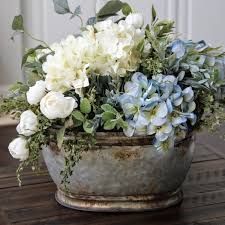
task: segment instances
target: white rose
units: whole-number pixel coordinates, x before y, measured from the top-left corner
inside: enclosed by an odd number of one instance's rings
[[[44,81],[40,80],[41,81],[37,81],[35,85],[29,88],[29,90],[26,95],[27,95],[27,100],[30,105],[37,105],[44,96],[46,93],[45,88],[46,86]]]
[[[26,110],[28,111],[23,112],[20,117],[20,122],[16,128],[18,133],[25,136],[30,136],[35,133],[37,132],[38,126],[38,121],[37,116],[30,110]]]
[[[29,150],[26,145],[27,145],[27,143],[26,139],[25,139],[21,137],[14,139],[9,145],[8,147],[9,151],[13,158],[18,159],[21,161],[22,161],[26,160],[29,156]]]
[[[138,13],[131,13],[133,14],[129,14],[126,18],[126,20],[125,20],[127,24],[132,25],[136,28],[138,29],[139,28],[143,27],[144,23],[144,19],[142,14]]]
[[[63,93],[51,91],[41,100],[40,105],[40,109],[43,114],[49,119],[65,118],[69,116],[72,113],[73,109],[77,107],[78,106],[74,98],[70,97],[64,97]]]

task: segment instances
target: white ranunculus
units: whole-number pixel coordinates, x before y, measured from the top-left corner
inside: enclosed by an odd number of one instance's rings
[[[29,150],[26,145],[27,145],[27,142],[25,138],[20,137],[15,139],[14,139],[9,145],[8,147],[9,151],[13,158],[18,159],[21,161],[22,161],[26,160],[29,156]]]
[[[70,97],[65,97],[62,93],[58,92],[51,91],[41,100],[40,105],[40,109],[43,114],[44,115],[49,119],[65,118],[69,116],[72,113],[73,109],[77,107],[78,106],[76,101],[74,98]]]
[[[144,24],[144,19],[142,14],[138,13],[132,13],[128,15],[125,21],[126,21],[127,24],[132,25],[136,28],[142,28]]]
[[[46,93],[45,89],[46,87],[45,82],[41,80],[39,81],[37,81],[35,85],[29,88],[28,92],[26,93],[27,97],[27,100],[30,105],[37,105],[39,103]]]
[[[38,128],[38,121],[37,116],[30,110],[26,110],[28,111],[23,112],[20,117],[20,122],[16,128],[18,133],[25,136],[30,136],[35,133],[37,132]]]

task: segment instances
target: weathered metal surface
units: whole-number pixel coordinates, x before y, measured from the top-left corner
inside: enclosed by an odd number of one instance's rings
[[[63,187],[60,183],[61,180],[60,173],[64,166],[64,161],[63,152],[56,152],[47,147],[43,149],[43,155],[51,176],[58,188],[56,195],[57,201],[63,205],[69,207],[82,210],[97,211],[139,211],[161,209],[176,204],[182,200],[182,195],[180,191],[180,187],[184,180],[191,164],[194,150],[194,141],[193,137],[188,138],[176,145],[176,147],[166,152],[158,151],[151,145],[147,145],[143,138],[135,138],[134,143],[131,138],[125,138],[125,146],[119,140],[121,134],[107,133],[98,136],[98,143],[99,147],[82,153],[82,158],[75,167],[73,174],[70,178],[69,193],[63,192]]]

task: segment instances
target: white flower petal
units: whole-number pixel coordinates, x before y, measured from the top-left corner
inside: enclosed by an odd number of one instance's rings
[[[52,92],[54,91],[50,92],[43,98],[42,99],[40,103],[40,109],[43,115],[44,115],[49,119],[55,119],[60,118],[62,119],[67,117],[72,113],[73,109],[77,107],[78,106],[76,101],[74,98],[70,97],[64,97],[64,95],[62,93],[58,92]]]
[[[34,134],[38,131],[38,121],[37,117],[31,110],[27,110],[22,113],[20,117],[20,122],[17,127],[16,129],[19,134],[26,136],[30,136]]]
[[[39,103],[46,93],[46,86],[44,81],[40,80],[41,81],[37,81],[35,85],[29,88],[28,92],[26,94],[28,103],[31,105],[37,105]]]
[[[126,23],[135,27],[136,28],[142,28],[142,27],[144,24],[144,18],[142,14],[138,13],[132,13],[128,15],[125,20]]]
[[[8,148],[9,150],[9,151],[13,158],[18,159],[21,161],[22,161],[26,160],[29,156],[29,149],[27,147],[27,142],[25,138],[20,137],[15,139],[9,144]]]

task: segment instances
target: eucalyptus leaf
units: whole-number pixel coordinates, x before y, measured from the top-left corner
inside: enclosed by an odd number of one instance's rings
[[[41,45],[38,45],[37,47],[29,49],[24,55],[22,59],[22,63],[21,66],[22,68],[27,61],[28,57],[34,53],[35,53],[36,50],[46,49],[47,48]]]
[[[70,18],[71,19],[72,19],[76,16],[80,15],[81,13],[81,6],[78,6],[76,7],[74,12]]]
[[[103,21],[110,17],[116,16],[119,14],[110,14],[105,16],[99,17],[97,19],[98,22]],[[121,19],[120,17],[119,21]]]
[[[119,0],[112,0],[108,2],[99,10],[99,12],[97,14],[98,19],[100,17],[104,17],[110,15],[116,14],[118,12],[123,8],[124,4],[124,3]]]
[[[87,25],[93,25],[97,22],[97,18],[96,17],[92,17],[87,20]]]
[[[13,20],[12,27],[13,30],[18,31],[23,31],[24,30],[23,19],[22,15],[17,15],[19,16],[15,16]]]
[[[66,0],[53,0],[55,12],[59,14],[64,14],[71,13],[68,3],[68,1]]]
[[[152,6],[152,23],[154,23],[155,22],[157,18],[157,14],[155,9],[153,5]]]
[[[132,9],[128,3],[124,3],[122,9],[122,13],[126,16],[127,16],[132,13]]]

